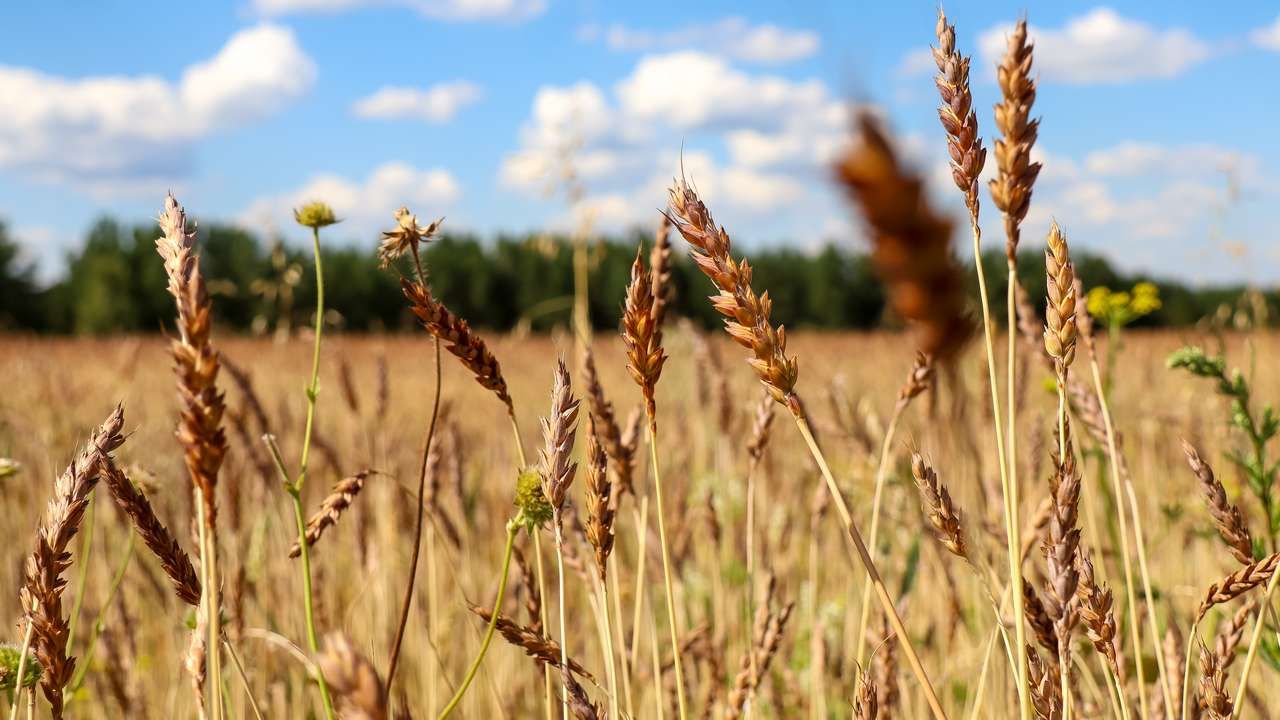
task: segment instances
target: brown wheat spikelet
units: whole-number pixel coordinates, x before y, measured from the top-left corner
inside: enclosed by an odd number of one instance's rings
[[[670,230],[670,220],[662,214],[656,231],[654,245],[650,252],[650,260],[651,290],[653,297],[652,315],[658,340],[657,344],[661,345],[661,335],[668,307],[674,298],[674,286],[672,282]]]
[[[1051,225],[1047,236],[1045,256],[1047,284],[1046,324],[1044,332],[1045,349],[1055,361],[1055,368],[1060,383],[1065,385],[1067,370],[1074,360],[1075,346],[1078,330],[1075,317],[1077,300],[1074,283],[1074,270],[1070,257],[1067,240],[1055,220]]]
[[[587,445],[585,486],[587,515],[586,535],[595,552],[596,569],[602,584],[606,578],[609,557],[613,549],[615,512],[612,502],[612,485],[608,478],[606,453],[598,440],[595,416],[588,414],[589,428]]]
[[[863,112],[857,118],[855,144],[837,168],[838,177],[862,212],[872,247],[872,260],[886,287],[891,305],[898,315],[915,324],[921,335],[918,345],[923,352],[939,360],[954,358],[970,335],[972,324],[964,312],[966,300],[964,278],[951,252],[951,223],[929,205],[922,180],[900,166],[896,153],[884,131],[871,115]]]
[[[788,603],[777,610],[773,609],[774,579],[770,577],[767,588],[765,601],[757,609],[752,645],[741,661],[740,668],[729,696],[726,718],[735,719],[741,716],[745,704],[750,694],[758,688],[780,646],[782,638],[794,607],[794,603]]]
[[[1113,610],[1113,593],[1105,583],[1097,580],[1091,558],[1080,552],[1077,562],[1079,577],[1078,597],[1080,617],[1085,626],[1089,639],[1096,649],[1107,661],[1117,678],[1123,678],[1122,669],[1119,658],[1116,634],[1117,626]]]
[[[613,405],[606,397],[597,372],[593,353],[589,346],[584,346],[582,363],[587,400],[593,420],[594,431],[604,446],[605,453],[612,468],[618,485],[618,495],[634,494],[634,479],[636,446],[634,442],[630,443],[625,442],[623,430],[620,426]],[[639,440],[634,435],[631,440]]]
[[[1046,663],[1034,649],[1028,646],[1027,650],[1028,664],[1028,679],[1032,708],[1038,720],[1062,720],[1062,704],[1061,689],[1056,676],[1055,665]]]
[[[1023,586],[1023,608],[1024,616],[1039,645],[1045,649],[1050,658],[1050,663],[1056,665],[1058,657],[1058,640],[1053,620],[1049,615],[1039,594],[1035,589],[1034,584],[1024,577]]]
[[[1186,668],[1185,661],[1183,639],[1175,623],[1169,623],[1161,647],[1161,652],[1165,658],[1166,678],[1171,687],[1181,687]],[[1173,707],[1168,708],[1167,717],[1174,718],[1181,718],[1183,706],[1183,696],[1181,692],[1175,692],[1172,697]],[[1195,699],[1191,698],[1193,714],[1198,712],[1198,705],[1195,705]],[[1157,697],[1163,697],[1163,693],[1157,693]]]
[[[1199,701],[1204,712],[1209,720],[1230,720],[1233,716],[1233,705],[1231,697],[1226,687],[1227,680],[1225,670],[1219,663],[1217,655],[1209,650],[1204,643],[1199,642],[1199,653],[1201,672],[1199,683],[1200,696]]]
[[[500,365],[483,339],[475,334],[466,320],[455,315],[432,295],[428,288],[418,283],[401,278],[402,292],[408,301],[412,312],[430,334],[444,342],[447,350],[458,358],[465,367],[470,370],[479,384],[494,393],[507,408],[508,413],[513,412],[513,406]]]
[[[853,720],[877,720],[879,713],[876,687],[870,672],[862,671],[860,675],[854,702]]]
[[[508,643],[521,649],[541,666],[546,665],[557,668],[561,667],[561,649],[558,643],[529,627],[520,625],[499,614],[496,621],[496,629]],[[568,668],[574,673],[594,682],[593,676],[571,657],[568,660]],[[470,611],[487,623],[491,621],[492,615],[491,610],[468,604]]]
[[[576,681],[571,671],[561,666],[560,670],[562,682],[567,690],[569,710],[577,720],[599,720],[606,717],[605,709],[592,702],[581,684]]]
[[[313,547],[326,530],[337,522],[339,518],[350,506],[363,489],[367,478],[377,473],[367,469],[341,480],[333,486],[329,494],[323,501],[320,508],[307,520],[305,536],[308,547]],[[298,558],[301,553],[301,545],[295,542],[289,552],[289,558]]]
[[[929,389],[934,380],[934,365],[931,357],[924,353],[917,351],[907,378],[899,390],[897,404],[905,408],[912,400]]]
[[[965,197],[966,206],[972,217],[977,217],[979,204],[977,181],[985,163],[986,152],[978,135],[977,117],[973,109],[969,80],[970,61],[956,50],[955,26],[948,24],[946,16],[940,9],[936,26],[937,47],[931,50],[939,72],[935,79],[942,101],[938,114],[947,136],[952,178]]]
[[[1027,22],[1022,18],[1008,37],[1006,52],[997,68],[997,77],[1003,100],[994,107],[995,124],[1001,135],[993,145],[998,175],[988,184],[993,202],[1003,214],[1006,234],[1006,253],[1010,262],[1014,262],[1020,237],[1020,225],[1029,209],[1033,186],[1041,168],[1040,162],[1031,162],[1031,152],[1037,138],[1039,120],[1029,118],[1036,94],[1036,81],[1031,77],[1033,46],[1027,42]]]
[[[1214,647],[1214,653],[1223,672],[1227,671],[1236,659],[1237,651],[1252,616],[1257,611],[1259,603],[1256,599],[1251,598],[1241,606],[1227,623],[1219,628]]]
[[[55,481],[52,496],[38,525],[35,549],[26,562],[24,580],[20,592],[20,600],[31,627],[34,652],[42,669],[40,684],[54,718],[61,718],[63,711],[63,689],[73,676],[76,660],[67,655],[70,626],[62,611],[62,597],[67,581],[63,576],[72,563],[72,557],[68,549],[81,524],[92,493],[112,452],[122,444],[123,409],[117,406],[102,425],[98,427],[73,461]]]
[[[1076,561],[1080,538],[1078,519],[1081,479],[1075,460],[1069,422],[1065,422],[1063,446],[1066,452],[1061,456],[1055,455],[1056,472],[1051,477],[1051,493],[1055,501],[1045,543],[1048,576],[1046,609],[1054,621],[1059,640],[1060,651],[1068,651],[1071,632],[1078,619],[1074,598],[1079,580]]]
[[[1185,439],[1181,439],[1181,446],[1188,464],[1199,483],[1217,530],[1232,556],[1242,564],[1253,563],[1253,544],[1250,531],[1239,507],[1229,502],[1223,485],[1217,480],[1211,467],[1203,461],[1197,449]]]
[[[641,389],[645,404],[647,417],[651,425],[656,422],[656,387],[666,359],[654,314],[654,297],[652,293],[651,274],[645,270],[640,249],[637,249],[626,294],[622,323],[623,329],[622,336],[626,345],[629,363],[627,368],[634,380]]]
[[[799,403],[793,391],[799,374],[797,360],[786,356],[786,328],[772,326],[770,318],[772,303],[767,292],[757,296],[751,285],[752,269],[746,259],[734,262],[730,237],[723,227],[717,226],[710,212],[695,190],[681,180],[676,182],[670,190],[668,217],[690,247],[690,254],[696,265],[712,282],[719,292],[710,298],[714,308],[724,316],[724,328],[735,341],[753,352],[750,364],[774,399],[799,413]]]
[[[1210,585],[1197,612],[1197,621],[1201,620],[1213,606],[1233,600],[1254,588],[1267,584],[1280,562],[1280,553],[1275,553],[1247,565],[1227,575],[1222,579]]]
[[[541,452],[540,475],[544,494],[557,514],[563,507],[568,489],[576,475],[577,463],[571,460],[575,441],[580,401],[573,397],[570,378],[566,365],[561,358],[553,375],[552,401],[549,413],[541,422],[544,446]]]
[[[934,469],[928,465],[919,453],[913,453],[911,457],[911,469],[914,480],[923,501],[925,513],[939,542],[950,552],[960,558],[968,559],[968,549],[964,535],[963,526],[959,510],[955,506],[945,485],[940,482]]]
[[[757,405],[754,417],[752,432],[747,447],[747,454],[753,467],[761,461],[770,437],[770,433],[774,417],[775,404],[771,395],[766,393]]]
[[[105,459],[102,465],[103,479],[116,503],[130,518],[138,534],[159,561],[162,568],[173,584],[179,598],[192,606],[199,605],[201,594],[201,580],[188,555],[166,526],[156,515],[148,499],[112,461]]]
[[[318,660],[318,664],[328,686],[336,698],[339,717],[345,720],[386,720],[388,716],[388,703],[386,689],[376,669],[367,656],[354,647],[346,635],[334,634],[325,638],[324,648]]]
[[[886,617],[881,614],[881,625],[878,635],[880,646],[872,659],[871,675],[877,688],[879,709],[881,717],[891,717],[895,715],[900,696],[900,689],[897,670],[897,644],[889,642],[893,634]]]
[[[181,402],[181,416],[177,435],[185,451],[185,461],[192,481],[201,492],[206,519],[210,528],[216,526],[215,485],[228,444],[220,424],[225,407],[223,395],[216,384],[220,360],[210,341],[212,306],[195,250],[196,234],[194,227],[189,231],[185,212],[173,195],[168,195],[158,221],[162,234],[156,241],[157,252],[163,258],[168,280],[168,290],[176,301],[179,336],[171,345]]]

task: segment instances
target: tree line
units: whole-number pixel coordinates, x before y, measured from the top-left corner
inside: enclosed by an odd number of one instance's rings
[[[105,217],[92,226],[82,246],[68,254],[64,275],[47,287],[38,282],[32,264],[23,262],[17,245],[0,222],[0,330],[55,334],[163,331],[172,320],[172,303],[154,243],[157,232],[153,224],[129,225]],[[447,306],[479,327],[503,330],[518,328],[540,331],[569,322],[574,288],[572,243],[565,237],[534,234],[483,239],[470,235],[445,233],[427,246],[424,257],[433,291]],[[234,226],[213,224],[200,226],[201,261],[221,327],[247,333],[282,332],[309,322],[315,289],[309,249],[289,247]],[[830,243],[815,253],[779,246],[750,250],[756,288],[770,290],[775,320],[791,328],[862,329],[898,325],[886,307],[884,291],[866,254]],[[413,324],[399,290],[397,270],[379,268],[373,238],[366,245],[332,244],[322,248],[329,322],[340,328],[361,332],[406,330]],[[1193,288],[1175,281],[1122,273],[1100,256],[1074,251],[1078,273],[1085,285],[1127,289],[1142,280],[1156,283],[1163,307],[1138,321],[1147,326],[1187,326],[1213,316],[1240,299],[1243,286]],[[589,242],[589,314],[594,327],[615,328],[636,247],[653,242],[651,236],[638,231],[627,236]],[[689,260],[678,252],[672,273],[676,294],[672,311],[709,327],[719,322],[705,297],[711,288]],[[1020,278],[1033,299],[1044,298],[1043,253],[1030,248],[1019,255]],[[995,317],[1003,317],[1005,261],[1001,248],[984,253]],[[1262,296],[1268,307],[1277,304],[1274,292]]]

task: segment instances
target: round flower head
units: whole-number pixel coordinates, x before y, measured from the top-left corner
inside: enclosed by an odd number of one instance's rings
[[[312,228],[314,230],[339,222],[330,206],[322,202],[315,201],[294,210],[294,216],[297,223],[303,226]]]
[[[527,468],[520,473],[517,479],[515,498],[514,503],[519,510],[513,521],[531,532],[546,525],[553,517],[553,510],[543,491],[541,475],[536,468]]]

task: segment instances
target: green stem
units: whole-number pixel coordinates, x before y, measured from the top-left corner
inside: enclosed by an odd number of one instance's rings
[[[76,594],[70,615],[68,633],[66,644],[67,649],[75,648],[73,643],[84,599],[93,541],[94,522],[96,511],[96,494],[91,494],[84,524],[83,535],[79,557],[80,565]]]
[[[291,486],[288,490],[293,502],[294,514],[300,541],[300,553],[302,569],[305,621],[308,646],[312,653],[318,653],[318,642],[315,628],[309,546],[306,537],[306,527],[300,494],[296,486]],[[334,710],[325,679],[321,673],[316,675],[327,720],[334,720]]]
[[[509,522],[507,529],[507,534],[501,573],[497,594],[490,619],[480,648],[457,691],[438,717],[438,720],[444,720],[456,709],[474,679],[491,643],[506,590],[514,541],[520,526],[514,522]]]
[[[96,649],[96,645],[102,633],[105,623],[105,616],[122,583],[125,573],[134,553],[135,541],[135,535],[130,531],[124,555],[112,578],[107,596],[95,619],[92,629],[92,633],[84,656],[78,664],[68,692],[69,702],[73,699],[83,684]]]
[[[308,404],[298,478],[295,482],[296,488],[300,493],[307,477],[309,455],[311,443],[318,390],[318,380],[324,309],[324,285],[318,228],[313,228],[313,241],[317,290],[317,298],[312,369],[310,383],[307,389]]]
[[[318,643],[314,617],[312,582],[309,547],[306,535],[306,526],[302,502],[302,490],[306,480],[318,391],[318,380],[324,309],[324,285],[318,227],[313,229],[313,242],[317,296],[312,372],[307,392],[308,406],[298,475],[295,481],[287,485],[287,491],[292,499],[299,540],[302,570],[306,631],[309,649],[313,653],[318,653]],[[325,679],[320,673],[317,678],[326,718],[333,720],[335,712]],[[283,469],[282,464],[277,457],[277,464]]]

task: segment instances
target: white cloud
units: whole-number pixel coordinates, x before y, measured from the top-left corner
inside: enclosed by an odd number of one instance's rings
[[[812,111],[829,112],[832,106],[825,84],[817,80],[795,82],[779,77],[747,75],[730,67],[724,60],[704,53],[686,51],[643,58],[631,75],[618,84],[617,92],[623,111],[642,120],[663,119],[679,129],[730,124],[776,128],[788,116]]]
[[[257,12],[268,16],[288,14],[321,13],[334,13],[372,7],[396,7],[409,9],[427,18],[454,21],[519,21],[538,16],[544,12],[547,4],[545,0],[253,0],[252,5]]]
[[[610,49],[621,51],[642,51],[684,49],[704,50],[736,60],[766,64],[782,64],[810,57],[819,51],[821,43],[819,35],[815,32],[789,29],[770,24],[753,25],[741,17],[728,17],[713,23],[691,25],[676,29],[655,31],[633,29],[616,23],[607,27],[587,26],[579,29],[579,37],[588,41],[602,40]]]
[[[707,131],[724,138],[732,168],[742,171],[787,170],[809,172],[830,159],[847,133],[847,116],[843,103],[833,100],[825,85],[816,80],[796,81],[764,75],[751,75],[732,68],[721,58],[691,50],[641,58],[633,72],[616,83],[611,96],[594,84],[583,82],[567,87],[544,86],[536,93],[530,119],[521,130],[521,147],[505,159],[499,177],[510,188],[539,191],[555,180],[570,157],[578,178],[596,189],[633,185],[655,171],[663,151],[671,151],[692,134]],[[660,167],[668,181],[674,164]]]
[[[1069,21],[1062,29],[1049,29],[1031,26],[1028,33],[1035,46],[1035,69],[1043,81],[1076,84],[1119,84],[1143,79],[1176,77],[1194,65],[1208,58],[1210,54],[1209,46],[1189,31],[1182,29],[1159,29],[1140,21],[1123,17],[1110,8],[1100,7]],[[1003,55],[1011,25],[1000,25],[983,33],[978,44],[984,65],[992,68]]]
[[[186,68],[177,84],[152,76],[106,76],[70,80],[24,68],[0,66],[0,102],[7,110],[0,114],[0,168],[15,169],[46,180],[69,180],[88,188],[127,188],[141,181],[152,191],[155,183],[171,182],[189,169],[194,141],[206,135],[251,123],[273,114],[307,92],[315,81],[314,63],[300,50],[291,31],[274,25],[260,25],[234,34],[214,58]]]
[[[424,90],[408,87],[386,86],[371,95],[357,101],[351,109],[357,117],[369,119],[412,119],[438,124],[450,121],[461,109],[478,101],[483,94],[480,86],[464,81],[456,81],[432,86]]]
[[[912,49],[900,61],[895,74],[901,77],[913,77],[931,74],[936,71],[937,67],[931,48],[926,47]]]
[[[391,226],[393,211],[404,204],[425,217],[442,215],[457,203],[462,194],[458,182],[448,171],[438,168],[419,170],[402,163],[391,162],[375,167],[363,181],[356,181],[334,174],[317,174],[295,190],[255,200],[238,217],[240,224],[257,229],[279,229],[292,227],[292,209],[308,202],[321,201],[328,203],[343,222],[337,234],[346,236],[373,237],[378,230]]]
[[[1257,29],[1249,35],[1254,44],[1265,49],[1280,52],[1280,16],[1278,16],[1275,22],[1269,25]]]
[[[1120,177],[1210,175],[1228,171],[1238,174],[1243,180],[1251,181],[1259,175],[1261,166],[1259,158],[1235,150],[1211,144],[1201,144],[1170,146],[1147,142],[1130,141],[1086,155],[1083,162],[1085,171],[1096,175]]]

